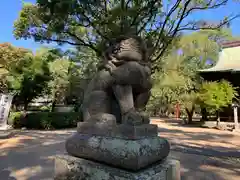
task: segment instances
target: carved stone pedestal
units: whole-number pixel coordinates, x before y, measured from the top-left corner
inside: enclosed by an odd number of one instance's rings
[[[66,141],[66,150],[69,155],[66,155],[57,157],[55,164],[55,180],[65,179],[84,180],[144,180],[179,180],[179,162],[171,160],[166,160],[170,150],[170,146],[167,140],[158,136],[158,129],[156,125],[144,124],[134,126],[122,124],[118,125],[113,119],[109,119],[104,122],[79,122],[77,132]]]
[[[77,133],[69,139],[66,143],[66,149],[69,154],[76,157],[84,158],[108,164],[117,167],[125,169],[134,170],[138,170],[167,157],[170,148],[167,140],[161,138],[156,136],[157,137],[144,138],[146,139],[130,140],[122,139],[111,137],[96,136],[85,134]]]
[[[126,125],[122,124],[118,125],[109,120],[109,121],[102,123],[94,122],[82,122],[78,123],[78,132],[76,133],[66,141],[66,149],[69,154],[76,157],[85,158],[104,163],[117,167],[130,170],[137,170],[145,167],[163,159],[168,156],[170,150],[170,146],[167,140],[159,137],[157,134],[157,125],[145,124],[134,126]]]
[[[9,131],[4,131],[0,130],[0,139],[6,139],[10,138],[15,134],[13,132]]]
[[[168,159],[163,160],[145,169],[134,172],[121,169],[110,166],[81,158],[77,158],[72,156],[66,155],[57,156],[55,162],[55,175],[54,179],[57,180],[180,180],[180,165],[179,161]]]
[[[179,166],[179,162],[167,159],[170,150],[170,146],[167,140],[158,136],[158,126],[149,124],[150,120],[141,110],[145,108],[151,94],[152,83],[151,78],[151,64],[149,60],[151,50],[150,43],[147,43],[140,37],[128,35],[126,36],[121,36],[108,42],[109,47],[103,53],[103,65],[98,72],[89,83],[85,90],[81,108],[84,122],[78,123],[77,132],[66,141],[66,150],[69,155],[60,156],[56,158],[55,169],[56,180],[180,180]]]

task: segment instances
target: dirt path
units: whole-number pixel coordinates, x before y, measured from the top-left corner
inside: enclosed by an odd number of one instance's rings
[[[152,121],[152,123],[157,123],[159,127],[159,134],[169,140],[173,147],[170,156],[176,159],[179,159],[181,163],[182,180],[240,180],[240,158],[232,158],[226,157],[232,152],[236,152],[235,156],[237,156],[240,149],[240,136],[231,133],[215,130],[197,128],[179,127],[174,124],[167,124],[162,121]],[[53,176],[54,164],[54,155],[65,153],[64,146],[64,142],[66,138],[76,131],[72,130],[64,130],[62,131],[24,131],[7,140],[0,140],[0,180],[51,180]],[[216,157],[203,155],[206,150],[214,150],[222,155],[226,152],[225,156],[220,156]],[[184,151],[188,146],[194,152]],[[180,150],[176,147],[183,147]]]
[[[64,146],[64,142],[66,138],[76,131],[70,130],[66,130],[64,131],[26,131],[20,133],[14,137],[7,140],[0,140],[0,180],[52,180],[53,175],[54,171],[54,156],[58,154],[63,154],[65,151]]]
[[[166,123],[166,120],[160,120],[154,119],[151,124],[157,124],[159,128],[159,136],[167,138],[171,142],[172,146],[179,149],[182,148],[188,149],[193,148],[197,150],[211,151],[215,153],[214,156],[224,156],[240,157],[240,134],[227,131],[224,131],[213,129],[194,127],[188,127],[179,125],[178,121],[169,121],[169,123]],[[207,151],[206,153],[203,155],[207,155]]]
[[[171,145],[171,156],[176,159],[180,160],[182,168],[181,170],[182,176],[182,180],[240,180],[240,134],[212,129],[193,127],[188,127],[179,125],[179,121],[174,120],[158,119],[152,120],[152,124],[157,124],[159,128],[159,136],[164,137],[168,139]]]

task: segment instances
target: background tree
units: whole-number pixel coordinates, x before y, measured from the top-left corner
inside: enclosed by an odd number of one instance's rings
[[[212,110],[216,113],[217,113],[217,122],[219,125],[220,119],[219,112],[223,109],[221,108],[227,107],[232,104],[233,99],[236,98],[238,94],[237,93],[236,88],[235,88],[227,81],[223,80],[219,82],[207,82],[203,83],[198,94],[198,97],[201,102],[208,108]]]
[[[49,63],[49,66],[52,77],[52,79],[49,83],[49,87],[50,87],[53,101],[52,110],[56,104],[64,104],[65,102],[65,98],[68,90],[69,84],[69,72],[70,64],[71,62],[66,59],[62,58],[58,59],[57,59],[52,62]]]
[[[71,50],[68,51],[68,56],[71,63],[70,65],[69,72],[69,86],[67,99],[67,103],[70,104],[75,104],[77,108],[77,106],[82,102],[84,94],[84,91],[88,83],[92,78],[95,73],[96,73],[99,61],[96,55],[91,49],[87,48],[81,48],[81,50],[77,49]]]
[[[48,82],[51,78],[51,76],[48,65],[48,61],[45,59],[41,57],[37,56],[33,56],[28,58],[28,60],[23,62],[24,64],[19,66],[19,68],[12,72],[10,77],[9,75],[9,79],[10,85],[15,92],[15,94],[14,101],[18,104],[23,104],[24,106],[24,110],[27,110],[28,104],[34,99],[41,95],[47,87],[48,83]]]
[[[26,56],[30,56],[32,55],[31,51],[28,50],[23,48],[20,48],[13,46],[9,43],[2,43],[4,44],[0,44],[0,84],[1,84],[0,89],[1,92],[6,92],[4,93],[11,91],[8,86],[8,75],[17,68],[18,68],[20,64],[24,61]]]
[[[179,40],[179,44],[173,47],[172,51],[167,56],[162,59],[161,64],[162,70],[155,73],[153,77],[154,79],[155,85],[152,91],[153,95],[148,105],[149,108],[153,106],[159,109],[161,107],[165,106],[165,112],[168,108],[173,109],[176,103],[180,103],[182,108],[182,112],[186,110],[186,114],[188,117],[188,123],[192,123],[192,118],[196,106],[197,98],[196,94],[201,86],[202,80],[199,75],[198,70],[210,67],[214,65],[218,59],[219,51],[220,49],[219,42],[226,40],[231,40],[236,38],[231,35],[231,31],[228,29],[223,29],[219,30],[203,30],[186,35],[182,36]],[[203,108],[202,103],[201,106]]]

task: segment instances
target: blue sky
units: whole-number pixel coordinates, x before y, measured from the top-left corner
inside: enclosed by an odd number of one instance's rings
[[[34,51],[42,45],[42,44],[34,42],[33,40],[26,40],[22,39],[17,41],[13,35],[13,24],[14,22],[17,18],[22,7],[22,0],[1,0],[0,11],[1,15],[0,16],[0,23],[1,21],[0,30],[0,43],[7,42],[9,42],[16,46],[21,47],[23,47],[31,49]],[[24,2],[35,2],[35,0],[24,0]]]
[[[0,16],[0,20],[1,24],[0,29],[0,43],[7,42],[9,42],[16,46],[28,48],[35,50],[42,44],[37,43],[32,40],[16,40],[13,35],[13,24],[16,19],[17,19],[20,9],[21,11],[22,5],[22,0],[1,0],[0,11],[1,15]],[[190,18],[199,19],[208,19],[217,20],[221,19],[225,16],[229,15],[231,13],[240,13],[240,2],[238,1],[232,1],[226,6],[224,6],[216,10],[211,10],[203,12],[196,14]],[[239,35],[240,37],[240,27],[239,29],[240,22],[240,18],[232,22],[231,28],[234,35]],[[35,0],[25,0],[25,2],[35,2]]]

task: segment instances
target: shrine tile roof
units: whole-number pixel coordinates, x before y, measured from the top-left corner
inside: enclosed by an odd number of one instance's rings
[[[229,71],[240,71],[240,41],[235,42],[229,43],[224,44],[222,50],[219,54],[219,59],[214,67],[208,68],[210,69],[203,69],[198,71],[201,72],[211,72],[222,71],[220,72]]]

